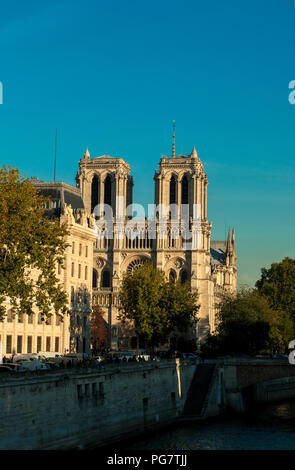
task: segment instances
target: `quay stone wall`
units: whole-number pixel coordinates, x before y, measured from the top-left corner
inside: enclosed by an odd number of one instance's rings
[[[175,421],[181,416],[187,393],[197,365],[176,360],[157,363],[138,364],[110,367],[100,371],[94,369],[78,370],[51,371],[41,376],[12,377],[0,378],[0,449],[66,449],[96,447],[116,442],[123,438],[130,437]]]

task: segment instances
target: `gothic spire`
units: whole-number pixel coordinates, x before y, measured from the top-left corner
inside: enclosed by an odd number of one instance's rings
[[[235,236],[235,230],[233,227],[232,234],[232,249],[235,262],[236,260],[236,251]]]
[[[197,152],[195,146],[194,146],[190,156],[193,158],[197,158],[198,157]]]
[[[86,148],[86,150],[84,154],[83,154],[85,159],[86,159],[90,158],[90,154],[88,148]]]
[[[232,245],[231,238],[231,234],[230,225],[229,228],[227,241],[226,248],[226,252],[228,253],[232,252]]]

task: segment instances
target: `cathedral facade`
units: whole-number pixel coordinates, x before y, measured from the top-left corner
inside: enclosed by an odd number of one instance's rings
[[[92,307],[99,306],[103,313],[104,321],[108,326],[108,338],[103,338],[113,348],[134,346],[130,340],[130,334],[124,332],[117,319],[119,303],[120,280],[126,271],[130,271],[149,260],[156,267],[164,271],[166,278],[174,281],[189,282],[192,290],[197,292],[200,306],[196,331],[192,332],[191,337],[198,345],[205,338],[208,332],[213,332],[216,326],[216,313],[222,293],[226,291],[234,293],[236,289],[237,278],[235,233],[229,229],[227,241],[211,241],[212,222],[207,221],[207,175],[194,147],[191,155],[175,155],[175,147],[173,143],[172,157],[162,157],[154,176],[154,205],[148,215],[140,220],[132,215],[133,189],[133,181],[128,163],[121,158],[115,158],[105,155],[91,159],[88,148],[79,163],[79,170],[76,176],[76,184],[80,191],[86,212],[94,214],[96,221],[96,240],[94,244],[93,259]]]
[[[63,182],[47,182],[32,178],[37,191],[47,197],[45,215],[51,219],[57,218],[68,226],[67,247],[63,266],[56,266],[56,274],[68,297],[69,313],[62,322],[55,315],[45,320],[37,310],[33,316],[12,316],[9,301],[7,301],[7,316],[0,324],[0,354],[8,356],[16,353],[57,352],[90,353],[91,344],[104,344],[112,348],[136,348],[135,332],[124,330],[118,319],[120,281],[125,273],[149,261],[164,272],[167,279],[190,284],[192,291],[197,292],[199,308],[197,327],[191,331],[189,339],[198,345],[206,336],[216,328],[216,312],[223,292],[235,293],[237,279],[235,234],[229,230],[227,240],[211,241],[212,223],[207,220],[207,175],[194,147],[191,155],[176,155],[173,144],[172,157],[162,157],[154,176],[154,202],[146,217],[133,217],[133,181],[128,163],[121,158],[115,158],[105,155],[92,159],[87,149],[79,164],[79,170],[76,176],[76,187]],[[91,312],[99,307],[99,338],[91,337]]]

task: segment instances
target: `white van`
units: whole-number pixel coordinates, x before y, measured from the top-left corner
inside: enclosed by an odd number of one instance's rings
[[[35,361],[41,359],[45,359],[42,355],[34,353],[29,353],[31,354],[18,354],[14,355],[12,362],[15,363],[23,361]]]
[[[46,358],[61,358],[64,356],[61,353],[57,352],[49,352],[41,351],[37,354]]]

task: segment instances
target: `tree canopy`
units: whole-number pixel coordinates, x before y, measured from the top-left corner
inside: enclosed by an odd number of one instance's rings
[[[197,304],[197,294],[191,292],[189,284],[174,283],[170,281],[166,281],[164,272],[154,267],[152,263],[147,263],[136,268],[130,273],[125,273],[122,280],[119,297],[120,299],[120,310],[118,318],[123,322],[132,322],[138,337],[143,338],[151,347],[167,341],[170,333],[177,331],[185,333],[197,320],[197,312],[199,308]]]
[[[261,278],[256,282],[256,286],[260,294],[267,297],[272,308],[279,310],[283,310],[290,313],[292,317],[295,326],[295,260],[287,257],[278,263],[273,263],[269,269],[263,268],[261,270]]]
[[[210,352],[220,354],[239,353],[256,354],[263,350],[268,350],[272,352],[284,350],[287,347],[289,340],[293,338],[293,326],[292,319],[289,313],[285,311],[272,308],[267,297],[260,294],[257,289],[243,288],[238,291],[236,296],[227,294],[223,298],[220,305],[220,309],[217,315],[218,326],[214,335],[210,335],[203,348],[204,352]]]
[[[56,266],[63,263],[64,257],[64,251],[66,247],[65,236],[67,232],[65,225],[61,226],[59,220],[50,221],[44,215],[44,210],[47,199],[38,194],[32,182],[28,179],[20,176],[19,169],[3,166],[0,170],[0,211],[1,215],[0,222],[0,321],[5,316],[5,301],[10,300],[12,312],[20,314],[33,314],[33,306],[37,307],[44,318],[51,316],[54,310],[60,317],[67,312],[67,296],[59,282],[56,273]]]

